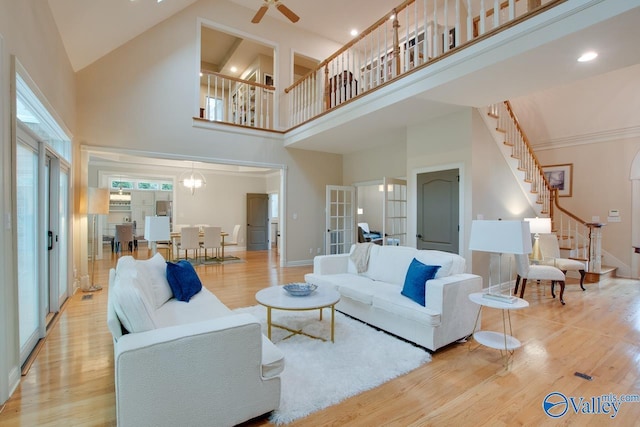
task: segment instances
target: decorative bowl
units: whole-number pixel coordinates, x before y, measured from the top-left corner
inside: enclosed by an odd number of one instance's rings
[[[317,289],[317,285],[305,283],[291,283],[283,286],[284,290],[288,292],[292,296],[308,296]]]

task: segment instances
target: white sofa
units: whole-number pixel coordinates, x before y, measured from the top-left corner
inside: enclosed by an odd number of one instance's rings
[[[166,265],[161,255],[157,254],[149,260],[139,261],[129,256],[121,257],[115,269],[110,270],[107,321],[114,340],[114,355],[117,426],[228,426],[235,425],[278,408],[280,401],[280,374],[284,367],[284,354],[262,334],[259,321],[249,314],[235,314],[212,293],[204,288],[187,302],[178,301],[173,296],[165,275]]]
[[[370,245],[368,268],[359,275],[349,254],[315,256],[313,273],[305,275],[305,282],[332,287],[340,292],[342,298],[336,306],[337,310],[433,351],[471,334],[479,311],[477,306],[469,300],[468,295],[482,290],[482,277],[465,273],[465,259],[458,255],[439,251],[423,250],[400,246],[386,246]],[[425,264],[441,266],[434,279],[426,281],[424,306],[401,294],[408,268],[414,258]],[[354,251],[355,245],[350,250]]]

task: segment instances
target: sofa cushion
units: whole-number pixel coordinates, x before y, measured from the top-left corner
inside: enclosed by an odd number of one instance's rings
[[[394,284],[399,286],[403,285],[408,268],[414,258],[417,250],[414,248],[399,246],[379,246],[375,245],[371,248],[369,262],[369,267],[365,275],[374,280]]]
[[[425,286],[427,281],[434,278],[440,266],[428,265],[422,263],[414,258],[407,271],[403,288],[401,294],[416,302],[422,306],[425,306]]]
[[[281,350],[274,345],[266,336],[262,335],[262,361],[261,365],[262,375],[265,378],[272,378],[280,374],[284,369],[285,364],[284,359],[284,355]]]
[[[158,328],[182,324],[194,323],[211,319],[230,315],[233,312],[217,298],[217,296],[204,287],[200,292],[193,296],[188,303],[175,299],[171,299],[154,312],[154,319]]]
[[[177,263],[167,262],[166,272],[168,281],[174,296],[177,300],[187,302],[202,289],[202,284],[193,266],[187,260],[182,260]]]
[[[415,258],[421,262],[428,265],[440,265],[441,267],[436,275],[436,278],[446,277],[455,274],[460,274],[465,272],[466,262],[464,258],[457,254],[450,253],[436,250],[417,250],[415,256]]]
[[[166,276],[166,262],[164,258],[160,253],[156,253],[153,257],[147,260],[138,260],[136,266],[142,274],[146,275],[149,279],[149,283],[154,304],[155,309],[160,307],[166,302],[174,296]]]
[[[441,325],[441,313],[435,311],[435,310],[424,307],[413,301],[401,295],[396,289],[380,289],[376,294],[373,299],[372,305],[375,310],[382,310],[397,316],[405,318],[430,327],[435,327]]]
[[[113,287],[110,291],[113,302],[113,308],[124,328],[130,332],[141,332],[154,329],[156,328],[153,302],[146,293],[138,277],[138,272],[135,268],[125,269],[117,269]]]

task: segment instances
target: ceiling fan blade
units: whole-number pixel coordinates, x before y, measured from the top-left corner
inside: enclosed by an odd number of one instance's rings
[[[276,4],[276,8],[291,21],[294,23],[298,21],[300,18],[292,11],[287,7],[281,3],[277,2]]]
[[[261,6],[251,21],[251,22],[256,24],[259,23],[266,13],[268,9],[268,5],[264,4],[266,5]]]

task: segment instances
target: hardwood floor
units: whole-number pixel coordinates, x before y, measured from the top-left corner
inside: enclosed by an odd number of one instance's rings
[[[612,394],[640,395],[640,280],[606,279],[599,283],[585,285],[587,290],[581,291],[576,281],[570,280],[565,293],[566,306],[551,298],[548,287],[532,285],[527,288],[525,297],[531,304],[529,308],[511,313],[514,335],[525,345],[516,351],[510,371],[504,371],[500,352],[480,346],[471,339],[467,343],[454,344],[435,353],[432,362],[390,382],[298,421],[291,425],[367,425],[413,426],[436,425],[601,425],[609,421],[619,425],[637,425],[640,414],[640,402],[624,402],[613,420],[608,414],[575,414],[572,408],[562,418],[555,420],[543,413],[542,402],[547,394],[555,391],[591,402],[591,397]],[[92,294],[77,293],[73,296],[48,336],[38,356],[18,388],[0,414],[0,426],[104,426],[115,425],[112,340],[106,326],[107,278],[115,259],[103,261],[95,275],[105,289]],[[197,266],[203,284],[232,309],[255,304],[254,293],[266,286],[302,280],[311,267],[278,268],[277,256],[269,252],[238,253],[247,262],[234,264]],[[501,331],[502,323],[499,310],[483,309],[482,329]],[[270,425],[265,416],[244,424],[248,426]],[[591,375],[593,380],[589,381],[575,376],[576,371]],[[137,256],[146,257],[147,251],[141,248]]]

